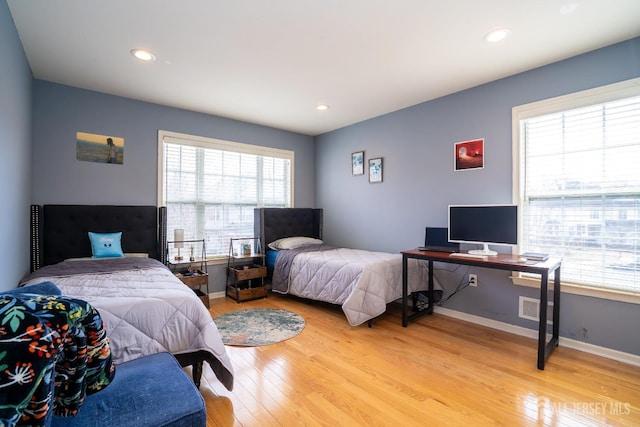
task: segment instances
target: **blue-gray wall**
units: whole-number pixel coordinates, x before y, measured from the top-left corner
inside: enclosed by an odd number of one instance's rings
[[[0,57],[2,61],[0,68],[0,154],[0,181],[2,185],[2,203],[0,203],[0,253],[2,253],[2,280],[0,280],[0,290],[14,288],[19,280],[29,270],[29,211],[31,180],[31,108],[32,74],[7,5],[5,0],[0,2]]]
[[[511,111],[514,106],[625,80],[640,77],[640,38],[639,38],[405,109],[316,137],[316,206],[324,208],[325,241],[337,245],[395,252],[422,244],[425,226],[446,226],[448,204],[510,203],[512,199],[512,158]],[[634,354],[640,355],[640,310],[637,305],[563,294],[561,318],[561,336]],[[518,318],[518,295],[538,297],[535,289],[513,285],[505,272],[479,270],[479,287],[468,288],[445,303],[445,307],[486,318],[534,329],[538,326],[533,322]],[[485,165],[483,169],[458,172],[453,170],[453,143],[478,138],[485,138]],[[383,156],[383,184],[369,184],[366,175],[352,176],[350,172],[350,153],[365,150],[365,159]],[[457,284],[466,267],[452,274],[439,272],[448,290]]]
[[[314,141],[312,137],[232,120],[99,93],[44,81],[36,80],[34,84],[33,147],[33,202],[37,204],[55,203],[66,204],[157,204],[158,144],[158,129],[295,151],[295,205],[301,207],[314,207]],[[124,137],[124,160],[122,165],[87,162],[76,160],[76,131]]]
[[[36,79],[34,83],[32,201],[36,204],[90,204],[157,205],[158,143],[158,129],[295,151],[294,201],[297,207],[314,207],[315,193],[314,139],[309,136],[237,121],[89,91]],[[124,137],[124,160],[122,165],[87,162],[76,160],[76,131]],[[225,265],[209,265],[210,292],[224,291],[226,282]]]

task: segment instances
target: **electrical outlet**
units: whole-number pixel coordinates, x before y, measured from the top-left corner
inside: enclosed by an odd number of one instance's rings
[[[469,286],[472,286],[477,287],[478,283],[478,278],[476,274],[469,274],[468,278],[469,280]]]

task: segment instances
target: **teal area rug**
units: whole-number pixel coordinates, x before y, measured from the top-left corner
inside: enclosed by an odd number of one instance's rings
[[[261,309],[249,309],[230,312],[214,318],[215,323],[221,335],[224,344],[232,346],[262,346],[277,343],[291,338],[299,334],[305,328],[305,320],[298,314],[282,309]]]

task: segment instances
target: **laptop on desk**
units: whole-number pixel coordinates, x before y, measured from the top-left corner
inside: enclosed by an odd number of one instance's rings
[[[452,243],[448,241],[448,229],[445,227],[426,227],[425,232],[425,239],[424,246],[417,249],[426,251],[449,252],[447,253],[459,252],[460,246],[458,243]]]

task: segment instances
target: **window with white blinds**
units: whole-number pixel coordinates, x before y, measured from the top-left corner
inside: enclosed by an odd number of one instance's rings
[[[640,295],[640,164],[640,80],[636,80],[515,108],[514,110],[514,159],[517,173],[514,177],[515,192],[520,208],[520,252],[547,252],[563,259],[562,281],[573,284]]]
[[[205,239],[207,256],[220,256],[228,254],[230,238],[254,236],[254,207],[291,207],[293,190],[292,182],[294,153],[290,151],[160,131],[159,136],[159,200],[167,209],[167,220],[168,240],[172,240],[174,229],[184,229],[185,240]]]

